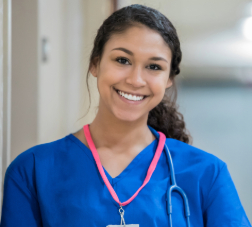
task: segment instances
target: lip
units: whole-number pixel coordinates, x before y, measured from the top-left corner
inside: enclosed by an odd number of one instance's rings
[[[114,88],[113,90],[114,90],[119,98],[124,102],[129,104],[138,105],[145,101],[146,97],[147,97],[149,96],[139,95],[137,96],[143,96],[145,97],[141,100],[137,101],[129,100],[125,98],[118,94],[117,90],[118,92],[118,90]],[[127,94],[131,94],[133,93],[129,93]],[[127,93],[126,91],[125,93]]]

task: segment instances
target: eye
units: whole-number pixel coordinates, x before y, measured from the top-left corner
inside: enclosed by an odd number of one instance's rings
[[[117,60],[116,61],[120,63],[121,64],[129,65],[130,64],[128,59],[123,57],[119,57],[115,59]]]
[[[161,70],[162,69],[159,65],[155,64],[152,64],[147,67],[148,68],[152,70]]]

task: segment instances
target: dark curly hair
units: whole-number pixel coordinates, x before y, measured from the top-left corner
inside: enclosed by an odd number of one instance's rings
[[[163,38],[171,50],[172,54],[170,77],[173,82],[172,87],[167,89],[163,99],[156,107],[149,112],[147,124],[154,128],[155,130],[163,132],[167,138],[173,138],[189,144],[191,138],[185,127],[185,123],[182,114],[178,112],[176,103],[177,91],[174,81],[175,76],[180,73],[179,65],[181,61],[182,57],[180,46],[180,42],[178,38],[176,30],[170,21],[162,14],[158,11],[152,8],[138,4],[134,4],[123,8],[114,12],[113,14],[106,19],[98,30],[94,43],[94,44],[89,61],[89,70],[93,63],[94,64],[101,60],[105,44],[113,34],[117,34],[122,33],[129,28],[139,23],[145,25],[145,26],[158,32]],[[86,81],[89,92],[88,79],[89,71],[88,69]],[[89,96],[90,98],[90,91]]]

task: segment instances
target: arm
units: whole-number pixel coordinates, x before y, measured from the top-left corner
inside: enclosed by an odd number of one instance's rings
[[[5,177],[3,201],[2,210],[1,227],[17,227],[15,226],[24,227],[43,227],[42,223],[39,206],[36,196],[29,189],[25,181],[22,180],[15,172],[7,170]]]
[[[204,225],[207,227],[251,227],[251,226],[240,201],[239,197],[234,184],[232,180],[228,170],[226,164],[225,164],[220,171],[213,184],[208,194],[207,201],[204,211],[203,215],[204,219]]]

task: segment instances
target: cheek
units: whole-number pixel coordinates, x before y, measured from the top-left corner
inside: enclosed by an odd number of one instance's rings
[[[162,98],[164,94],[166,89],[167,79],[165,78],[156,78],[150,82],[151,88],[152,91],[154,95],[158,96],[162,96]]]
[[[106,64],[100,65],[102,66],[99,74],[97,79],[101,82],[99,83],[103,83],[112,85],[117,83],[121,81],[127,74],[128,76],[129,71],[125,66],[124,70],[122,67],[115,66],[115,63],[111,63],[111,62]]]
[[[115,87],[120,83],[122,82],[125,77],[125,71],[116,69],[117,68],[108,68],[108,69],[101,71],[103,72],[99,74],[97,78],[97,85],[100,95],[105,98],[105,97],[109,98],[112,93],[111,92],[113,88],[114,87]]]

